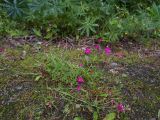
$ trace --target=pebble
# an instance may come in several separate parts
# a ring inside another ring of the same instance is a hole
[[[118,71],[117,71],[113,69],[111,69],[110,72],[114,74],[118,74]]]
[[[22,86],[17,86],[16,88],[17,90],[21,90],[22,88]]]
[[[127,74],[122,74],[122,77],[127,77]]]
[[[40,45],[44,42],[37,42],[38,45]]]
[[[118,65],[118,64],[114,62],[110,64],[112,68],[113,67],[117,67]]]

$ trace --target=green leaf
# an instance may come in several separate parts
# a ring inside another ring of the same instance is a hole
[[[82,22],[81,23],[81,27],[79,29],[81,33],[81,35],[85,35],[90,36],[91,34],[96,32],[95,28],[96,30],[96,26],[97,27],[100,25],[96,24],[96,21],[97,19],[90,17],[86,17],[86,19]]]
[[[39,37],[41,37],[42,36],[40,31],[36,29],[33,29],[34,34]]]
[[[79,117],[75,117],[74,120],[83,120]]]
[[[40,75],[36,77],[35,80],[35,81],[39,81],[39,80],[41,77],[41,75]]]
[[[106,117],[102,120],[115,120],[116,116],[116,113],[110,113],[106,115]]]
[[[48,39],[52,38],[53,34],[54,33],[51,32],[47,33],[47,35],[43,38]]]
[[[108,97],[108,94],[104,93],[102,94],[101,94],[98,96],[104,97]]]
[[[24,0],[11,0],[13,1],[9,0],[4,0],[4,2],[2,2],[2,5],[0,1],[0,6],[2,6],[4,10],[9,14],[7,15],[13,18],[19,17],[23,17],[21,16],[24,15],[25,11],[26,8],[27,10],[27,4],[25,3],[28,3]]]
[[[98,114],[99,113],[95,112],[93,114],[93,120],[98,120]]]

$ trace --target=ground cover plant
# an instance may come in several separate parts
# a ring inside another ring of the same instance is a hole
[[[96,120],[156,120],[160,119],[160,68],[160,44],[159,40],[160,34],[160,0],[67,0],[0,0],[0,119],[5,120]]]
[[[159,52],[151,51],[153,48],[147,48],[149,52],[145,53],[142,48],[139,52],[135,51],[130,46],[128,51],[126,47],[122,48],[106,47],[101,43],[90,46],[81,46],[73,48],[71,46],[66,48],[59,45],[55,46],[44,41],[40,43],[38,42],[33,42],[19,41],[18,39],[13,42],[6,40],[1,43],[0,69],[1,81],[1,113],[0,115],[1,119],[69,119],[88,120],[92,119],[96,120],[103,119],[110,120],[118,119],[122,120],[127,119],[151,119],[153,118],[158,119],[159,102],[159,59],[158,61]],[[154,48],[159,49],[158,45],[154,46]],[[101,41],[98,38],[97,41]]]

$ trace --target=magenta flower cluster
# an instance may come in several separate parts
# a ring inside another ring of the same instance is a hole
[[[83,78],[84,77],[78,76],[77,79],[77,85],[76,90],[79,91],[81,90],[81,87],[84,82],[85,82]],[[125,110],[125,108],[123,104],[122,103],[118,103],[120,104],[117,104],[117,111],[120,112],[124,112]],[[101,48],[100,43],[104,40],[101,38],[100,37],[97,41],[98,44],[95,44],[94,48],[99,51]],[[84,50],[85,55],[90,55],[92,53],[92,49],[90,47],[86,47]],[[104,51],[107,56],[112,54],[112,52],[111,48],[107,47],[106,48],[105,46]],[[111,100],[111,104],[114,105],[116,105],[116,102],[113,100]],[[83,67],[83,64],[79,64],[79,67]]]
[[[105,51],[106,55],[110,55],[111,53],[111,48],[107,47],[106,46]]]
[[[98,39],[98,44],[94,44],[96,45],[94,46],[96,50],[100,50],[100,43],[104,40],[101,38]],[[104,49],[106,55],[111,55],[112,51],[111,48],[107,47]],[[84,52],[86,55],[90,55],[92,52],[91,48],[87,47],[88,48],[85,48]]]
[[[0,48],[0,53],[3,53],[4,52],[4,48]]]
[[[80,76],[78,76],[77,79],[77,84],[78,84],[76,89],[78,90],[76,91],[80,91],[81,90],[81,86],[84,82],[84,79]]]
[[[91,54],[92,51],[91,50],[88,46],[85,50],[85,54],[87,55]]]
[[[81,90],[81,86],[84,82],[84,79],[80,76],[78,76],[77,79],[77,84],[78,84],[76,89],[78,90],[76,91],[80,91]],[[92,49],[90,47],[86,47],[84,50],[84,52],[86,55],[90,55],[92,53]],[[96,43],[94,47],[96,50],[100,50],[100,43],[104,40],[101,38],[99,38],[97,42],[99,43],[97,45]],[[104,49],[106,55],[110,55],[112,51],[111,52],[111,48],[107,47]],[[79,67],[83,67],[83,64],[79,64]]]
[[[117,106],[118,113],[119,112],[124,112],[125,110],[125,108],[123,104],[121,103],[120,102]]]

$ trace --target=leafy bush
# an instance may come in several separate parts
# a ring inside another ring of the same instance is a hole
[[[13,18],[22,17],[25,13],[26,15],[26,10],[25,12],[27,3],[25,0],[4,0],[3,4],[1,4],[2,8],[4,8],[8,15],[9,16]]]
[[[17,22],[24,26],[22,30],[29,30],[30,34],[34,34],[38,36],[38,37],[42,37],[46,39],[50,39],[56,36],[93,36],[97,32],[101,33],[104,38],[108,41],[112,41],[113,42],[118,40],[123,37],[128,36],[133,36],[131,37],[140,36],[158,37],[159,33],[160,25],[159,26],[160,10],[160,2],[157,0],[152,1],[146,0],[106,0],[108,1],[102,0],[99,1],[95,0],[83,0],[79,1],[75,0],[21,0],[23,1],[17,0],[6,0],[1,2],[1,9],[5,12],[11,17],[11,21],[17,23]],[[10,20],[8,17],[6,21]]]
[[[14,37],[17,36],[22,36],[27,35],[27,31],[23,31],[22,29],[24,28],[22,26],[20,30],[19,26],[21,26],[16,22],[9,19],[8,18],[5,13],[1,13],[0,20],[0,35],[3,36],[9,35]]]

